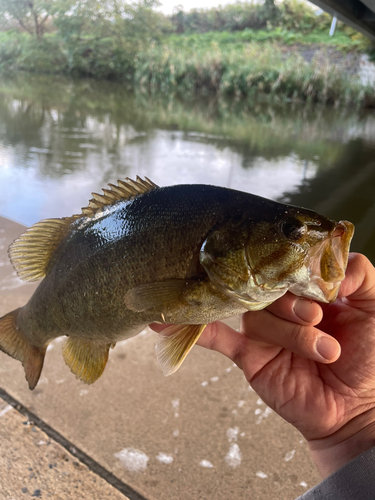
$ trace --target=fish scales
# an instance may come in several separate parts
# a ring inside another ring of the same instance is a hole
[[[343,278],[353,226],[347,221],[336,223],[305,209],[282,204],[243,192],[208,185],[181,185],[158,188],[149,179],[127,180],[127,189],[136,192],[120,196],[112,187],[112,198],[96,195],[80,216],[61,222],[63,235],[58,243],[52,242],[44,277],[27,305],[0,319],[0,348],[22,362],[31,388],[35,387],[40,374],[47,344],[60,335],[69,336],[63,357],[76,376],[89,383],[95,381],[104,369],[109,347],[117,341],[137,334],[148,324],[155,321],[181,323],[169,336],[160,336],[159,352],[165,374],[176,370],[209,322],[249,310],[255,310],[265,307],[289,290],[300,295],[326,301],[333,299]],[[34,273],[33,253],[23,268],[22,251],[29,252],[30,229],[10,247],[10,255],[18,273]],[[330,280],[329,270],[323,281],[319,267],[322,260],[335,271],[335,281]],[[36,230],[43,231],[43,224],[59,224],[42,221]],[[22,344],[17,344],[15,331],[19,332]],[[121,191],[120,180],[117,189]]]

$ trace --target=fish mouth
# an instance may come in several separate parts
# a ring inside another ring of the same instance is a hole
[[[296,295],[301,296],[326,303],[334,302],[337,297],[341,283],[344,278],[348,260],[350,243],[354,233],[354,225],[347,221],[341,221],[335,224],[328,237],[311,247],[308,251],[305,260],[305,267],[309,277],[308,282],[296,283],[290,287],[290,291]]]
[[[306,261],[310,276],[309,290],[311,297],[323,302],[329,303],[336,300],[341,283],[344,278],[348,260],[349,250],[350,243],[354,233],[354,225],[348,221],[339,221],[334,227],[329,237],[322,242],[314,246],[309,250]]]

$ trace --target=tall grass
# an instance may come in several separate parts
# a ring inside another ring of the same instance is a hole
[[[257,96],[272,96],[274,99],[308,101],[331,104],[358,104],[375,105],[375,97],[372,89],[363,86],[356,80],[331,65],[328,60],[321,57],[308,64],[298,55],[286,57],[274,44],[266,43],[262,44],[254,43],[244,46],[242,50],[231,47],[222,47],[215,43],[208,47],[199,48],[195,46],[179,51],[167,46],[156,46],[139,56],[136,63],[135,78],[136,86],[152,92],[157,91],[168,93],[192,94],[197,93],[212,93],[220,95],[232,95],[239,98]]]
[[[344,51],[355,50],[367,50],[370,46],[369,41],[362,36],[354,37],[342,32],[337,32],[334,37],[329,36],[329,32],[314,32],[306,33],[290,31],[280,27],[272,29],[262,29],[256,30],[247,28],[242,31],[212,31],[199,34],[198,33],[184,34],[179,35],[173,34],[166,38],[165,44],[174,49],[183,50],[190,47],[196,47],[201,48],[211,46],[214,42],[221,46],[230,45],[242,49],[243,45],[254,42],[261,42],[272,41],[280,44],[291,45],[295,44],[306,45],[311,44],[325,46],[331,46]]]

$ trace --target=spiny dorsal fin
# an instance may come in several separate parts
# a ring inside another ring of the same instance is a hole
[[[135,181],[127,177],[124,181],[118,180],[118,185],[109,184],[110,189],[103,189],[103,194],[92,193],[93,198],[89,202],[89,206],[82,208],[82,213],[87,216],[93,216],[100,210],[101,210],[106,206],[110,205],[117,201],[127,199],[131,199],[138,195],[148,192],[158,187],[156,184],[146,177],[142,180],[138,175]]]
[[[83,215],[73,215],[75,216],[58,219],[45,219],[35,224],[29,228],[17,239],[11,245],[8,252],[11,262],[20,278],[26,281],[37,281],[45,276],[52,256],[57,247],[67,234],[72,223]]]

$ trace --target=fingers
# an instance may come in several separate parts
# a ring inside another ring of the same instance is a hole
[[[309,324],[317,325],[321,321],[323,314],[321,307],[317,303],[305,298],[297,297],[289,292],[272,304],[266,309],[278,317],[286,320],[304,325]]]
[[[202,346],[222,353],[229,358],[245,371],[246,376],[249,380],[268,363],[284,350],[290,351],[301,357],[324,363],[330,363],[336,360],[340,355],[340,343],[311,324],[300,324],[280,318],[267,309],[262,311],[245,313],[242,318],[241,333],[221,322],[215,322],[207,326],[197,343]],[[152,328],[157,331],[161,331],[166,325],[153,325]],[[287,311],[283,309],[282,314],[286,316],[294,314],[293,310]],[[291,298],[286,299],[291,305],[295,299]]]
[[[261,347],[266,347],[272,345],[276,345],[288,350],[302,357],[323,363],[329,363],[335,361],[340,356],[340,344],[333,338],[311,324],[305,325],[282,319],[276,316],[269,311],[265,310],[254,313],[247,313],[242,316],[241,332]]]
[[[370,313],[375,313],[375,270],[372,264],[363,254],[351,253],[349,256],[348,264],[346,272],[346,276],[341,285],[339,295],[340,298],[344,298],[352,304],[350,305],[355,305],[359,308]]]
[[[249,381],[266,365],[284,351],[290,351],[302,357],[323,363],[329,363],[335,361],[340,356],[340,345],[336,340],[311,325],[305,326],[294,323],[278,318],[268,311],[250,312],[243,315],[240,333],[223,323],[217,322],[208,325],[198,341],[201,346],[218,351],[228,357],[242,369]]]
[[[329,363],[334,361],[340,356],[340,345],[336,340],[315,327],[322,319],[322,310],[320,306],[312,301],[300,298],[288,293],[263,311],[245,313],[242,318],[241,332],[237,332],[224,323],[218,322],[207,325],[197,344],[220,352],[242,367],[243,359],[247,356],[255,369],[269,361],[272,356],[276,356],[282,349],[286,349],[302,357],[323,363]],[[153,324],[149,326],[158,333],[169,325]]]

